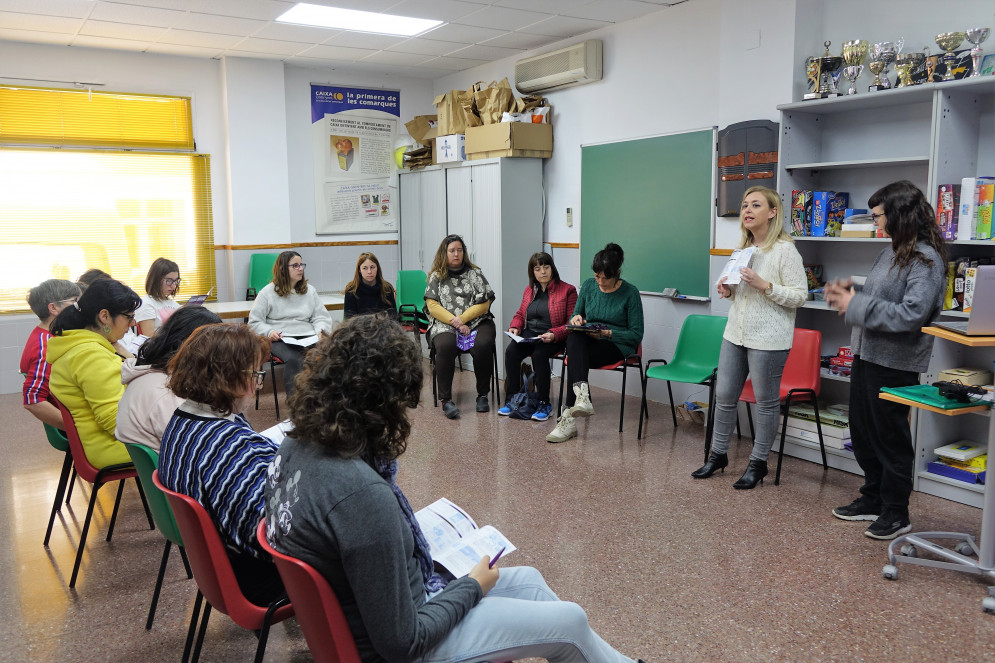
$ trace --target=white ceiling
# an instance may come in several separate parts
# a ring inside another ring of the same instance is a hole
[[[373,72],[409,77],[432,79],[580,35],[611,24],[631,20],[689,0],[307,0],[315,4],[441,20],[444,24],[414,39],[276,23],[274,19],[296,3],[292,0],[0,0],[0,39],[4,40],[214,58],[229,56],[276,59],[293,64]],[[0,78],[4,75],[5,64],[0,62]]]

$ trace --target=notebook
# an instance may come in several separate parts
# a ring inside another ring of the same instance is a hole
[[[972,307],[967,321],[939,322],[933,322],[935,326],[969,336],[995,336],[995,265],[981,265],[977,268]]]

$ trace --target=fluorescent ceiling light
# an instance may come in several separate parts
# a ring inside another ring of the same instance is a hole
[[[442,21],[406,17],[394,15],[322,6],[305,3],[299,3],[277,18],[276,21],[311,26],[381,34],[405,36],[414,36],[442,24]]]

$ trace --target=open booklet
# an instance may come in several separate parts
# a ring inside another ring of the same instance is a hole
[[[753,257],[756,247],[751,246],[741,249],[737,249],[733,251],[728,261],[719,276],[720,280],[723,276],[727,277],[724,285],[735,285],[741,283],[741,277],[740,268],[749,267]]]
[[[531,343],[540,341],[542,339],[538,336],[528,338],[517,335],[509,331],[503,332],[517,343]]]
[[[492,558],[504,548],[503,557],[517,548],[492,526],[478,527],[471,517],[461,508],[446,498],[441,498],[414,514],[430,546],[430,551],[434,561],[448,570],[456,577],[466,576],[485,554]]]
[[[320,339],[318,335],[314,335],[302,338],[295,338],[287,336],[280,337],[280,340],[287,344],[300,346],[301,347],[308,348],[318,343]]]

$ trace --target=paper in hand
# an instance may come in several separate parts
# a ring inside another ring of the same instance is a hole
[[[725,266],[719,276],[719,281],[723,276],[727,277],[725,281],[725,285],[735,285],[741,283],[741,269],[750,266],[756,247],[751,246],[743,249],[738,249],[734,250]],[[719,285],[717,280],[716,285]]]

